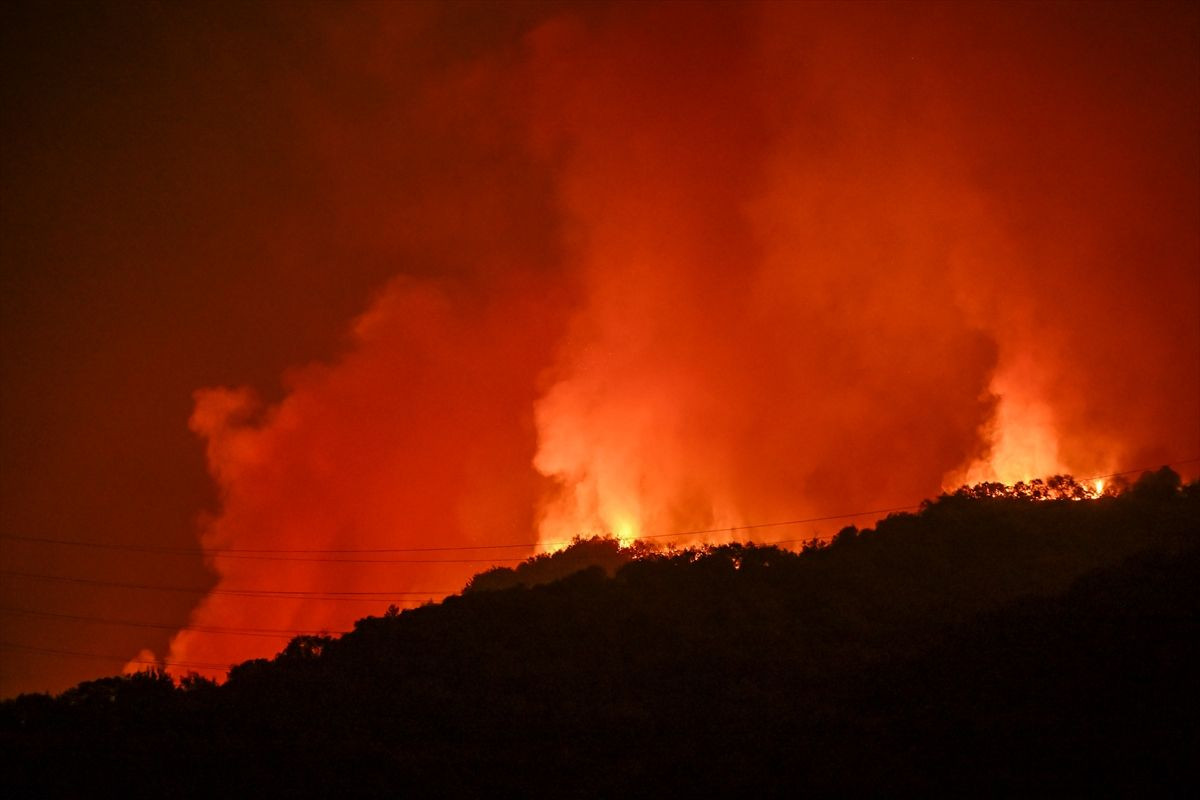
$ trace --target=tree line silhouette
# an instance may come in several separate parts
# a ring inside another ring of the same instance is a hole
[[[1057,481],[1054,493],[973,487],[926,502],[916,514],[895,514],[867,529],[845,528],[827,544],[811,542],[798,552],[747,543],[672,550],[622,549],[614,540],[590,539],[510,569],[489,570],[439,604],[362,619],[342,637],[297,636],[277,656],[234,665],[222,685],[194,676],[178,683],[155,671],[82,683],[58,696],[24,695],[0,704],[0,743],[9,757],[4,782],[15,794],[89,794],[130,789],[187,797],[225,794],[481,796],[763,795],[948,792],[980,794],[1168,794],[1196,789],[1200,552],[1200,487],[1164,467],[1118,492],[1081,500],[1069,477]]]

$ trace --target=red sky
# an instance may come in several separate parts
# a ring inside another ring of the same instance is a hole
[[[1060,471],[1088,476],[1200,456],[1200,19],[1195,4],[290,4],[6,5],[3,10],[0,470],[0,694],[53,689],[119,670],[129,658],[213,665],[274,652],[285,640],[246,632],[341,629],[392,601],[417,601],[459,588],[472,573],[533,548],[427,550],[546,541],[602,530],[623,536],[742,525],[911,504],[964,480],[1013,479]],[[816,524],[777,530],[777,538],[829,533]],[[314,593],[389,591],[389,595],[335,599]],[[92,542],[89,548],[10,537]]]

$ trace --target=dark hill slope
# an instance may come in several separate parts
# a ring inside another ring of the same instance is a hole
[[[774,794],[969,790],[984,794],[1119,792],[1197,785],[1188,758],[1197,748],[1197,583],[1200,492],[1166,472],[1148,476],[1120,497],[1080,502],[955,496],[861,532],[847,528],[831,545],[796,553],[746,545],[639,558],[607,574],[597,567],[548,584],[466,594],[400,615],[366,618],[341,639],[299,638],[275,658],[237,665],[223,687],[197,683],[178,689],[153,675],[85,683],[56,699],[34,695],[3,704],[0,725],[13,788],[64,793],[134,787],[174,795],[227,793],[614,796],[628,794]]]

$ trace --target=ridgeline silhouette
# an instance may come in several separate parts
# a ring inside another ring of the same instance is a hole
[[[937,792],[1001,794],[1186,794],[1197,790],[1200,488],[1165,468],[1104,497],[1079,500],[1078,484],[1065,477],[1034,492],[989,485],[960,490],[864,530],[846,527],[829,544],[811,543],[799,553],[745,543],[668,551],[624,550],[611,540],[581,540],[565,551],[478,575],[462,594],[418,609],[364,618],[341,637],[296,636],[278,656],[236,664],[222,686],[194,677],[177,685],[156,671],[86,682],[56,697],[27,694],[0,704],[0,742],[7,756],[4,784],[19,794],[294,795],[483,796],[770,795]]]

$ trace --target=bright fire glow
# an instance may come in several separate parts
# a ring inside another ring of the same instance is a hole
[[[943,489],[952,490],[959,486],[995,481],[1009,485],[1066,471],[1059,458],[1057,434],[1052,413],[1048,405],[1033,393],[1028,370],[1011,369],[994,377],[989,388],[997,400],[995,413],[988,428],[990,433],[990,445],[986,453],[963,469],[953,472],[943,484]]]
[[[626,519],[621,519],[614,527],[613,534],[623,548],[632,544],[638,537],[638,530],[636,525],[632,520]]]
[[[204,439],[222,504],[203,529],[206,548],[471,547],[612,533],[624,546],[640,535],[795,520],[917,503],[961,484],[1081,475],[1189,456],[1200,442],[1194,179],[1198,160],[1186,133],[1196,128],[1193,63],[1174,65],[1177,48],[1146,44],[1130,61],[1138,68],[1113,85],[1110,68],[1084,69],[1094,53],[1154,42],[1154,35],[1127,38],[1118,24],[1074,27],[1054,21],[1091,10],[1057,9],[1043,25],[1016,23],[1006,5],[844,7],[802,3],[622,5],[621,14],[556,14],[420,92],[408,77],[351,96],[424,98],[383,117],[423,131],[433,143],[421,170],[403,168],[404,137],[398,129],[363,140],[371,145],[342,147],[341,133],[317,175],[453,176],[453,182],[422,187],[420,204],[375,209],[350,180],[339,220],[367,219],[381,258],[411,272],[388,284],[355,327],[345,353],[287,374],[283,395],[273,404],[240,390],[202,390],[197,397],[192,429]],[[213,561],[222,588],[458,590],[471,574],[528,554],[519,550],[444,553],[404,564]],[[194,611],[193,625],[345,629],[370,608],[303,597],[274,604],[233,594],[210,594]],[[171,658],[222,663],[268,652],[269,643],[181,632]],[[779,532],[776,538],[832,535],[845,518]],[[317,120],[316,130],[340,132],[351,120]],[[392,61],[346,72],[366,81]],[[404,52],[403,42],[364,50]]]

